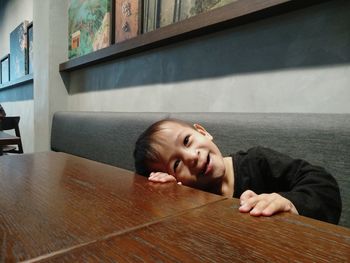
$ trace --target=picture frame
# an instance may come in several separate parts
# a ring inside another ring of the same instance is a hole
[[[26,59],[26,74],[32,74],[33,72],[33,22],[29,22],[27,26],[27,40]]]
[[[113,6],[114,0],[87,0],[83,1],[79,0],[69,0],[68,15],[68,58],[70,59],[82,56],[106,47],[110,46],[113,42],[112,26],[114,22],[112,21],[113,17]]]
[[[158,0],[143,0],[143,11],[142,20],[143,27],[142,32],[145,33],[152,31],[157,28],[157,19],[158,9],[159,4]]]
[[[179,20],[179,16],[181,4],[182,0],[176,0],[172,1],[160,1],[157,17],[157,28],[166,26],[175,23]]]
[[[10,81],[18,79],[22,77],[26,74],[26,60],[27,38],[27,27],[28,21],[24,21],[13,30],[10,34],[10,52],[11,56],[10,65]]]
[[[115,12],[114,10],[115,24],[114,26],[115,30],[115,43],[119,43],[131,38],[133,38],[140,34],[141,24],[142,0],[115,0]]]
[[[186,19],[197,15],[238,1],[239,0],[200,0],[202,1],[194,0],[175,0],[171,1],[157,0],[144,0],[143,17],[143,33],[146,33],[162,27],[167,26]]]
[[[1,59],[0,61],[1,65],[1,84],[5,84],[9,82],[10,82],[10,54],[8,54],[2,58]]]
[[[178,18],[177,21],[180,21],[200,14],[203,13],[213,10],[238,1],[238,0],[203,0],[200,1],[196,0],[188,0],[184,1],[180,1],[179,5],[180,5],[178,14]]]
[[[92,55],[78,58],[60,63],[59,68],[59,72],[68,72],[72,71],[119,58],[131,56],[151,49],[173,44],[181,41],[186,40],[220,31],[229,28],[233,28],[239,25],[246,24],[296,10],[301,8],[305,8],[323,2],[321,1],[281,1],[277,0],[265,1],[226,0],[219,0],[222,6],[210,6],[208,13],[200,13],[191,17],[169,25],[162,28],[157,28],[157,24],[158,4],[162,1],[169,1],[167,0],[143,0],[143,4],[141,8],[141,22],[142,26],[141,35],[136,37],[120,46],[118,44],[109,46],[102,52],[96,52]],[[180,10],[180,17],[183,18],[183,10]],[[154,28],[156,32],[151,32]],[[217,0],[211,1],[216,2]]]

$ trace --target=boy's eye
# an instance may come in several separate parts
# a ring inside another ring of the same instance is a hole
[[[180,161],[178,160],[177,159],[174,163],[173,169],[175,173],[178,166]]]
[[[187,146],[189,142],[189,137],[191,136],[187,135],[184,139],[184,142],[183,142],[185,146]]]

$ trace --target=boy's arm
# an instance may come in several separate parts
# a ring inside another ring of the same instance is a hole
[[[259,186],[263,183],[269,190],[265,192],[262,188],[250,189],[260,194],[267,193],[278,193],[278,203],[280,204],[282,200],[287,200],[291,202],[299,214],[321,220],[333,223],[338,223],[341,211],[341,199],[338,185],[336,181],[326,170],[321,167],[312,165],[304,160],[294,159],[286,155],[267,148],[257,147],[251,154],[254,163],[251,168],[257,172],[262,171],[259,175],[261,182],[257,185]],[[265,200],[274,200],[271,196],[258,195],[263,202],[268,202]],[[278,207],[275,211],[284,211],[285,208]],[[284,202],[284,205],[288,206],[287,202]],[[254,179],[259,181],[259,178]]]

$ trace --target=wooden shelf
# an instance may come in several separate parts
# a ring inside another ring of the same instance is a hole
[[[59,65],[60,72],[68,72],[100,63],[135,54],[155,48],[171,44],[188,39],[218,31],[244,24],[274,15],[280,14],[325,1],[319,0],[304,1],[294,0],[270,0],[266,1],[256,0],[240,0],[205,13],[200,14],[190,18],[155,30],[117,44],[114,44],[108,47],[88,54],[83,56],[72,59]]]
[[[11,88],[25,84],[33,82],[33,74],[28,74],[18,79],[14,80],[11,81],[3,84],[0,84],[0,90],[4,89]]]

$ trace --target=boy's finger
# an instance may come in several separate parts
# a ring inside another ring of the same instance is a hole
[[[258,201],[254,207],[250,212],[251,215],[254,216],[258,216],[262,215],[262,213],[266,207],[270,206],[269,205],[268,201],[264,199],[263,199],[259,201]]]
[[[164,176],[164,173],[160,172],[151,172],[149,178],[161,177]]]
[[[176,181],[176,178],[173,176],[166,173],[160,172],[152,172],[149,177],[148,180],[152,181],[153,182],[160,182],[164,183],[167,182],[171,182]]]
[[[266,208],[265,206],[265,208],[262,212],[261,214],[264,216],[270,216],[278,212],[284,211],[288,211],[289,210],[284,210],[280,203],[276,201],[271,202]]]
[[[270,216],[279,212],[287,212],[291,211],[293,205],[292,204],[290,201],[277,194],[271,194],[272,198],[272,199],[268,206],[262,211],[262,215],[266,216]]]
[[[242,212],[248,212],[252,210],[250,209],[253,209],[258,201],[259,201],[259,196],[255,196],[257,197],[252,197],[242,202],[241,200],[241,206],[239,207],[239,211]]]
[[[245,193],[244,191],[240,197],[240,201],[241,205],[242,205],[249,199],[258,195],[254,192],[250,190],[246,190]]]
[[[148,180],[152,182],[161,182],[161,178],[160,178],[156,176],[152,176],[154,177],[149,177]]]
[[[152,178],[149,178],[149,181],[154,182],[166,183],[167,182],[172,182],[176,181],[175,179],[160,177],[156,177]]]
[[[259,213],[264,209],[262,208],[261,208],[263,204],[269,203],[268,198],[269,200],[269,195],[263,194],[258,195],[251,191],[251,192],[255,195],[250,197],[245,200],[241,201],[241,207],[240,205],[239,211],[244,212],[249,212],[259,204],[258,208],[253,212],[253,214],[257,214]],[[252,193],[246,193],[249,195]]]

